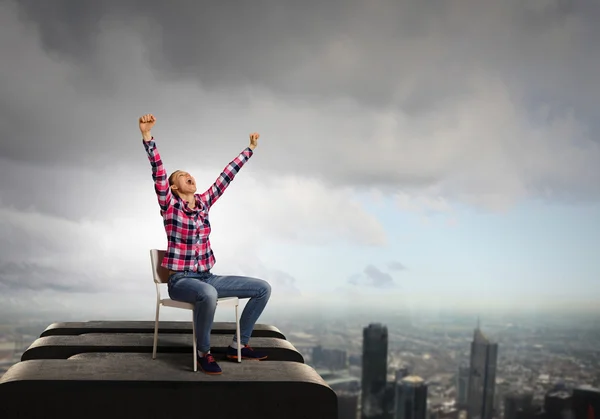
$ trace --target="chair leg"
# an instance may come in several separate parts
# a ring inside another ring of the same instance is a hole
[[[193,310],[192,313],[192,317],[193,337],[193,364],[194,372],[197,372],[197,345],[196,341],[195,324],[195,318]]]
[[[159,320],[159,314],[160,304],[157,300],[156,311],[155,320],[154,335],[153,350],[152,359],[156,359],[157,347],[158,330]]]
[[[241,347],[240,332],[240,328],[238,312],[238,305],[236,302],[235,307],[236,327],[237,348],[237,352],[238,362],[242,362],[241,355]]]

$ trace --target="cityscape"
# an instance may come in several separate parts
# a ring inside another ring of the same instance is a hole
[[[483,319],[469,316],[449,316],[428,319],[424,316],[417,321],[388,316],[384,321],[361,322],[360,318],[311,319],[308,315],[301,321],[297,317],[278,321],[277,326],[289,331],[288,339],[305,357],[306,363],[313,366],[338,396],[339,419],[554,419],[597,419],[600,411],[600,331],[593,321],[538,318],[530,320]],[[21,355],[49,324],[45,320],[0,325],[0,376],[19,359]]]

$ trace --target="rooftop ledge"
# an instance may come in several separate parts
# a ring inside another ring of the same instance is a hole
[[[77,335],[89,333],[154,333],[154,321],[88,321],[86,322],[60,322],[51,324],[41,333],[40,337],[63,335]],[[192,334],[192,322],[184,321],[161,321],[159,325],[159,333],[164,334]],[[251,337],[266,337],[287,339],[279,329],[273,326],[264,324],[256,324]],[[235,323],[231,322],[214,322],[211,334],[222,334],[233,335],[235,332]]]
[[[226,360],[222,354],[231,341],[235,328],[235,323],[216,323],[211,335],[212,350],[223,371],[222,375],[212,376],[193,371],[191,322],[160,322],[157,359],[152,359],[153,333],[153,322],[102,322],[53,323],[25,352],[20,362],[12,366],[0,380],[0,417],[28,417],[95,418],[117,417],[138,418],[181,418],[195,416],[222,418],[232,417],[257,418],[337,418],[337,396],[313,368],[305,364],[302,356],[277,328],[267,325],[257,326],[250,343],[254,347],[270,354],[267,361],[245,360],[239,363]]]

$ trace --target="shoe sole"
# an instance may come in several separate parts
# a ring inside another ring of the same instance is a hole
[[[222,370],[221,372],[210,372],[203,370],[200,366],[199,370],[204,373],[208,375],[218,375],[222,374]]]
[[[268,356],[266,356],[259,358],[246,357],[242,356],[242,360],[263,360],[268,358]],[[238,360],[238,357],[235,355],[227,355],[227,358],[231,360]]]

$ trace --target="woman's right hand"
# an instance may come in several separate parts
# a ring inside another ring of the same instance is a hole
[[[142,134],[145,141],[150,141],[152,137],[151,130],[155,123],[157,119],[151,114],[147,114],[139,117],[139,129]]]

